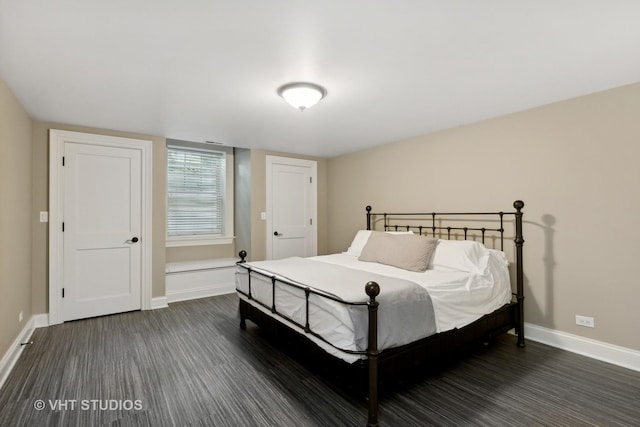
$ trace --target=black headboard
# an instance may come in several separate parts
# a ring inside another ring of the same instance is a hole
[[[509,218],[513,217],[517,229],[519,220],[521,226],[523,202],[518,200],[513,203],[516,212],[410,212],[391,212],[378,213],[372,212],[372,206],[366,206],[367,230],[371,230],[374,221],[381,220],[384,231],[412,231],[417,234],[451,240],[461,238],[465,240],[470,239],[479,240],[484,244],[487,236],[498,237],[500,245],[499,249],[504,251],[505,221],[511,222]],[[517,240],[518,231],[514,229],[514,235]]]
[[[519,333],[520,338],[524,336],[523,323],[524,288],[523,261],[523,247],[524,241],[522,229],[522,223],[524,202],[519,199],[512,203],[516,211],[504,212],[428,212],[408,213],[404,212],[394,213],[374,213],[371,206],[366,206],[367,231],[372,229],[372,223],[382,217],[384,230],[405,231],[413,231],[423,235],[430,235],[434,237],[449,239],[453,237],[458,238],[456,233],[460,233],[465,240],[479,237],[484,245],[487,232],[498,233],[500,242],[500,250],[504,250],[505,226],[506,219],[513,217],[514,221],[515,267],[516,291],[514,295],[519,303],[518,314],[520,320]],[[518,345],[524,347],[524,340],[519,338]],[[490,225],[487,227],[478,227],[478,223]],[[441,225],[448,222],[455,225]],[[491,224],[497,224],[493,228]]]

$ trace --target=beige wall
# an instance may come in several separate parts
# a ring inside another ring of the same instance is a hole
[[[33,313],[48,313],[48,229],[46,225],[38,222],[38,211],[48,211],[48,200],[49,172],[48,168],[49,156],[49,129],[57,129],[131,138],[151,140],[153,144],[153,195],[153,206],[152,293],[153,297],[165,296],[165,247],[166,225],[166,149],[165,138],[161,137],[114,131],[53,123],[34,122],[33,131],[33,178],[32,189],[32,263]]]
[[[236,149],[234,154],[235,164],[235,177],[234,181],[235,189],[235,211],[235,247],[243,249],[249,252],[251,249],[251,218],[252,214],[251,207],[251,150],[247,149]],[[234,257],[240,251],[234,251]]]
[[[249,258],[253,260],[264,260],[266,256],[266,221],[260,219],[260,213],[266,211],[266,156],[271,155],[310,160],[315,160],[317,164],[318,183],[317,188],[318,222],[318,254],[327,254],[327,159],[294,155],[260,150],[251,150],[251,170],[250,174],[251,184],[251,199],[250,203],[251,211],[251,231],[250,235],[252,248],[248,249],[237,247],[238,251],[242,249],[247,250]]]
[[[31,291],[31,222],[34,217],[31,207],[31,154],[32,150],[31,141],[32,121],[0,77],[0,360],[32,316]],[[17,319],[22,311],[23,316],[21,322]]]
[[[328,163],[328,200],[329,252],[345,251],[356,230],[364,227],[364,206],[370,204],[377,210],[510,210],[514,200],[521,199],[527,204],[524,209],[526,322],[633,349],[640,350],[640,335],[637,330],[640,320],[637,262],[640,257],[640,227],[634,224],[640,207],[640,84],[635,84],[401,142],[330,159]],[[575,314],[595,317],[595,329],[575,326]]]

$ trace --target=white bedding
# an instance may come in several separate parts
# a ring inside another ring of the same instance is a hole
[[[311,258],[319,261],[337,264],[347,267],[400,278],[414,282],[425,288],[431,297],[436,317],[436,331],[441,332],[465,326],[511,301],[512,295],[508,270],[508,262],[503,252],[495,250],[489,250],[488,268],[481,273],[475,274],[463,272],[428,270],[424,272],[413,272],[381,264],[358,261],[357,257],[344,254],[335,254]]]
[[[382,264],[358,261],[357,257],[345,253],[309,258],[314,261],[340,266],[370,273],[372,278],[356,285],[364,302],[367,298],[363,288],[367,281],[376,279],[375,275],[393,277],[410,281],[425,289],[429,295],[435,317],[435,324],[424,326],[416,325],[408,320],[420,314],[420,304],[413,304],[404,311],[407,317],[396,321],[395,329],[388,330],[386,335],[379,334],[379,349],[390,348],[408,343],[425,337],[433,333],[462,327],[495,310],[511,300],[511,291],[506,258],[502,252],[491,250],[486,269],[480,273],[474,273],[430,270],[423,272],[413,272]],[[359,327],[353,323],[354,316],[342,304],[313,296],[310,300],[310,321],[311,329],[339,348],[357,350],[365,348],[366,344],[363,340],[362,327],[366,328],[366,317]],[[276,289],[276,306],[278,311],[304,325],[306,312],[304,292],[278,283]],[[253,273],[251,280],[252,297],[271,307],[271,279]],[[351,363],[362,357],[340,351],[308,334],[307,336],[331,354]],[[236,287],[243,292],[248,293],[248,282],[246,269],[239,267],[236,276]],[[259,309],[271,315],[270,311],[256,304]],[[266,263],[253,263],[263,269]],[[380,301],[381,313],[384,301]],[[366,316],[366,307],[362,312]]]

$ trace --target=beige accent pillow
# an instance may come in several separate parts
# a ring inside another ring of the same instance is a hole
[[[394,235],[382,232],[373,231],[371,234],[358,259],[361,261],[374,262],[389,265],[411,271],[422,272],[426,270],[438,240],[433,238],[412,234]]]
[[[353,240],[350,246],[345,253],[349,255],[360,256],[363,248],[366,244],[373,230],[359,230]],[[393,231],[388,231],[385,233],[394,234],[413,234],[413,231],[399,231],[401,232]]]

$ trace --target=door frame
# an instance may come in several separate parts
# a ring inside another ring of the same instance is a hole
[[[273,255],[272,246],[273,233],[272,196],[271,186],[272,174],[272,169],[274,164],[281,164],[305,167],[309,167],[311,171],[311,176],[312,180],[311,185],[311,195],[312,205],[311,209],[312,221],[312,252],[311,256],[317,255],[317,246],[318,248],[317,238],[317,162],[313,160],[267,155],[266,158],[266,249],[266,259],[271,260]]]
[[[62,163],[65,142],[141,150],[141,168],[142,179],[141,198],[141,232],[143,237],[140,241],[141,247],[141,308],[145,310],[152,309],[152,142],[148,140],[143,140],[54,129],[49,129],[49,146],[50,150],[49,163],[49,288],[49,325],[62,323],[62,296],[64,251],[62,230],[63,212],[64,171]]]

